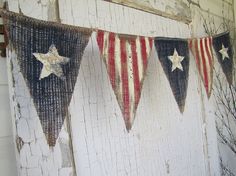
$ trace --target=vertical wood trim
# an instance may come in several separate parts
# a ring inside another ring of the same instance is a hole
[[[20,164],[20,160],[19,155],[17,148],[16,139],[17,130],[16,132],[16,115],[14,110],[15,104],[16,103],[15,100],[14,95],[15,97],[15,93],[13,81],[12,64],[9,56],[12,54],[10,50],[8,49],[6,49],[6,53],[7,57],[6,62],[7,70],[8,80],[9,96],[10,102],[11,118],[12,126],[13,136],[13,140],[15,152],[15,155],[17,167],[17,170],[18,176],[20,172],[19,168]]]
[[[49,0],[48,9],[48,20],[51,21],[57,22],[61,23],[60,15],[59,6],[59,1],[57,0]]]

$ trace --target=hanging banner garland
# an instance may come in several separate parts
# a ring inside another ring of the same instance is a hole
[[[0,15],[3,17],[5,28],[9,38],[9,45],[11,49],[16,52],[19,67],[31,95],[45,135],[49,145],[54,147],[65,118],[69,116],[68,107],[70,103],[79,71],[80,65],[84,50],[87,45],[93,29],[83,28],[38,20],[15,13],[3,10],[1,10]],[[184,39],[156,37],[154,41],[156,50],[160,61],[168,80],[174,96],[179,108],[180,112],[184,112],[185,103],[187,92],[189,72],[189,47],[192,52],[209,99],[212,91],[213,73],[213,66],[214,62],[213,57],[212,44],[216,52],[217,58],[226,76],[228,82],[232,85],[233,53],[229,33],[227,32],[213,37],[208,37],[197,39]],[[149,37],[127,35],[98,30],[97,33],[97,41],[101,55],[105,64],[110,81],[125,121],[126,129],[130,130],[134,121],[136,112],[140,98],[144,79],[147,68],[149,56],[152,49],[153,42],[153,38]]]
[[[204,84],[208,98],[210,98],[211,93],[212,89],[213,77],[213,65],[214,63],[212,49],[212,37],[204,37],[206,38],[194,39],[189,39],[189,47],[196,61],[197,66],[201,77],[204,83]]]
[[[65,118],[68,116],[68,108],[73,92],[79,71],[81,59],[84,51],[92,32],[91,30],[65,25],[42,21],[16,14],[12,12],[2,11],[1,14],[3,17],[6,28],[9,38],[10,47],[16,52],[20,70],[25,80],[30,92],[44,132],[49,146],[55,146],[59,134]]]
[[[149,56],[152,48],[153,42],[153,38],[126,35],[116,34],[111,32],[107,32],[99,30],[97,33],[97,42],[103,59],[107,69],[111,84],[116,96],[119,105],[121,109],[127,130],[130,130],[135,117],[136,110],[140,99],[143,82],[147,67],[148,61]]]
[[[169,82],[174,96],[179,108],[180,112],[183,113],[185,104],[185,101],[187,93],[188,82],[189,70],[189,55],[188,44],[187,40],[182,39],[166,38],[157,37],[156,39],[155,37],[155,45],[157,53],[158,53],[158,57]]]
[[[231,85],[232,83],[233,62],[233,53],[232,48],[230,42],[230,37],[229,32],[226,32],[213,37],[213,46],[216,52],[216,55],[219,62],[226,77],[229,84]]]

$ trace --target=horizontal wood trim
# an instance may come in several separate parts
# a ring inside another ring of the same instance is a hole
[[[184,17],[175,15],[174,14],[170,14],[165,12],[151,7],[141,3],[132,1],[133,0],[103,0],[105,1],[114,3],[122,5],[133,8],[139,10],[154,14],[160,16],[174,20],[182,22],[186,24],[188,24],[192,22],[191,18]]]

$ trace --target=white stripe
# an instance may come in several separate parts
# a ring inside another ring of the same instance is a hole
[[[200,74],[203,80],[204,80],[204,73],[203,69],[204,67],[203,66],[202,57],[200,43],[201,39],[194,39],[197,40],[197,50],[198,48],[197,52],[195,49],[195,55],[198,55],[196,54],[198,51],[199,55],[199,67],[200,71],[199,69],[200,73]]]
[[[212,80],[211,75],[211,66],[209,60],[210,59],[211,61],[211,58],[210,58],[207,57],[207,54],[205,54],[207,59],[206,60],[207,71],[208,79],[208,92],[211,92],[211,87],[212,81],[211,78]],[[207,43],[206,47],[204,43],[204,45],[207,52],[207,49],[210,54],[210,57],[211,57],[211,53],[210,48],[211,50],[209,42],[210,38],[207,38]]]
[[[214,60],[212,59],[214,58],[213,55],[212,50],[212,46],[210,44],[210,40],[212,44],[212,37],[208,37],[210,38],[207,40],[208,49],[211,57],[211,62],[213,67]]]
[[[211,37],[210,36],[211,46],[209,41],[209,49],[211,56],[212,69],[214,66],[214,58],[212,48],[213,38]]]
[[[147,56],[147,60],[148,60],[150,53],[150,47],[148,37],[145,37],[146,50]]]
[[[137,58],[138,63],[139,77],[139,81],[141,82],[143,75],[143,63],[141,53],[141,46],[140,39],[138,36],[136,39],[136,44]]]
[[[104,32],[104,36],[103,51],[102,52],[104,61],[105,61],[107,67],[108,69],[108,55],[109,41],[109,32]]]
[[[116,86],[118,93],[118,94],[122,95],[122,84],[121,69],[121,58],[120,41],[118,35],[115,35],[115,57],[114,55],[115,63],[116,77],[116,81],[118,77],[119,79],[119,83],[117,86],[116,84]],[[123,104],[123,97],[118,96],[117,99],[118,97],[118,102],[122,104]],[[117,84],[117,80],[116,83]]]
[[[209,59],[207,55],[207,47],[206,49],[207,46],[205,44],[205,38],[203,38],[202,41],[203,47],[203,51],[205,60],[205,64],[207,73],[208,85],[208,92],[210,92],[211,79],[210,72],[210,68]],[[207,37],[206,39],[208,40]]]
[[[134,92],[135,91],[134,88],[134,79],[133,66],[133,62],[131,46],[129,42],[127,41],[126,41],[127,57],[127,63],[128,75],[129,91],[129,100],[130,104],[129,102],[130,110],[130,119],[131,121],[129,122],[133,122],[134,114],[135,95]]]

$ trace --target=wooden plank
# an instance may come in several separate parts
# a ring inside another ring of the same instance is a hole
[[[0,25],[0,34],[4,34],[4,26],[2,25]]]
[[[4,43],[0,42],[0,50],[6,49],[6,46],[4,42],[2,42]]]
[[[150,6],[146,3],[143,3],[139,1],[129,0],[105,0],[103,1],[111,2],[117,4],[122,5],[139,10],[154,14],[155,15],[161,16],[167,18],[178,21],[182,22],[186,24],[188,24],[192,22],[191,18],[183,17],[185,16],[180,16],[172,14],[170,14],[166,12],[159,10]]]

